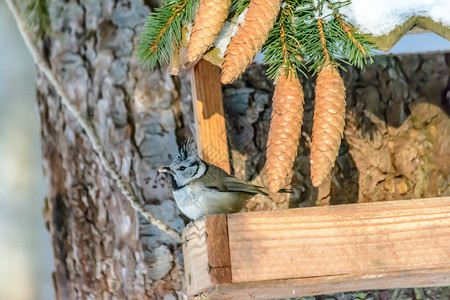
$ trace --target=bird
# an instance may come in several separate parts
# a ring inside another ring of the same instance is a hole
[[[215,214],[228,214],[238,212],[243,208],[247,200],[258,194],[269,196],[269,189],[266,187],[257,186],[229,174],[224,170],[210,163],[204,161],[198,156],[196,143],[192,141],[187,141],[181,148],[179,153],[168,167],[162,167],[157,171],[167,174],[171,177],[173,190],[173,197],[178,207],[183,214],[193,221],[197,220],[204,216]],[[287,190],[280,190],[280,192],[291,192]]]

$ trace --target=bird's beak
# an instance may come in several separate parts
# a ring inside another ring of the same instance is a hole
[[[173,174],[172,169],[171,171],[170,167],[162,167],[157,171],[161,173],[166,173]]]

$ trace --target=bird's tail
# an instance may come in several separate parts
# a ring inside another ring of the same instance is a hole
[[[262,192],[260,193],[266,196],[269,196],[271,192],[270,192],[269,188],[265,187],[263,187],[257,186],[257,188]],[[281,189],[276,193],[293,193],[293,190],[291,189]]]

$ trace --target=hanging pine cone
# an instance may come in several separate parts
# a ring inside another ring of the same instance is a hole
[[[200,55],[204,54],[210,45],[215,41],[223,26],[229,13],[229,9],[231,4],[231,0],[201,0],[195,18],[189,41],[188,48],[187,58],[189,62],[195,61]]]
[[[280,7],[281,0],[252,0],[248,6],[248,10],[245,16],[244,23],[240,25],[235,36],[230,41],[224,55],[224,62],[222,66],[222,71],[221,80],[223,84],[227,84],[233,82],[247,67],[253,60],[256,55],[261,49],[268,37],[269,32],[272,28],[278,14]]]
[[[266,153],[266,166],[268,175],[270,191],[275,192],[279,191],[286,183],[286,179],[291,177],[293,165],[297,152],[303,119],[303,112],[304,96],[302,87],[298,78],[293,75],[289,77],[283,73],[279,78],[275,86],[275,90],[272,105],[272,113]]]
[[[320,71],[316,81],[315,94],[315,106],[312,136],[311,154],[310,158],[311,164],[311,177],[313,185],[318,187],[330,172],[335,163],[343,135],[345,120],[345,89],[343,81],[338,72],[335,68],[329,66],[324,68]]]

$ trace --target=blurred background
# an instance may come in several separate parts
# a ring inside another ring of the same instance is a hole
[[[35,71],[33,62],[5,2],[0,0],[0,299],[10,300],[35,299],[54,299],[53,286],[51,280],[51,273],[53,269],[53,261],[50,236],[46,229],[42,215],[42,210],[47,189],[42,170],[40,138],[40,130],[35,92]]]

